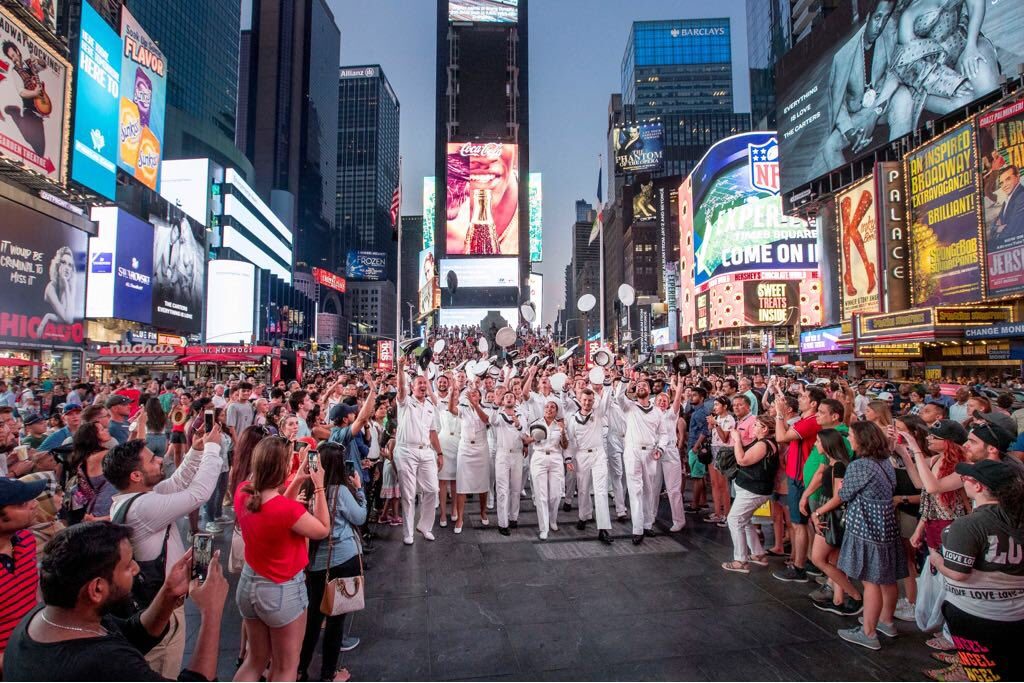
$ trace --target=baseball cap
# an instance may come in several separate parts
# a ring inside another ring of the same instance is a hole
[[[129,397],[119,394],[113,394],[105,401],[105,407],[109,408],[117,406],[130,404],[132,401]]]
[[[43,422],[47,419],[38,413],[31,413],[27,414],[23,420],[23,425],[27,427],[40,422]]]
[[[1004,429],[999,425],[986,420],[981,424],[974,424],[969,432],[975,435],[986,444],[996,448],[1001,452],[1005,452],[1015,440],[1015,436]]]
[[[29,482],[25,482],[15,479],[0,477],[0,507],[8,505],[15,505],[23,503],[36,498],[46,489],[48,484],[46,480],[42,480]]]
[[[62,414],[66,415],[72,412],[81,412],[83,408],[82,408],[81,404],[72,404],[64,403],[62,409]]]
[[[876,399],[890,402],[894,401],[893,396],[890,392],[884,391],[877,394]]]
[[[932,424],[929,428],[929,432],[934,436],[945,440],[952,441],[962,446],[968,440],[968,432],[960,423],[953,420],[945,419],[941,419]]]
[[[983,460],[976,463],[961,462],[956,465],[955,472],[963,476],[971,477],[987,488],[994,490],[1012,482],[1018,475],[1010,466],[1002,462],[991,460]]]
[[[338,403],[332,407],[329,413],[329,420],[332,422],[336,422],[346,416],[358,413],[359,409],[355,406],[348,405],[344,403]]]
[[[973,414],[973,417],[983,420],[989,424],[997,426],[1010,435],[1015,438],[1018,431],[1017,423],[1012,417],[1006,414],[997,412],[991,412],[985,413],[976,410]]]

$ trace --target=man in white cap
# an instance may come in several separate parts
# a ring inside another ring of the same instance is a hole
[[[527,436],[526,427],[527,422],[524,410],[516,405],[516,397],[513,389],[499,389],[500,408],[491,412],[490,426],[496,441],[495,472],[496,503],[499,533],[505,536],[511,535],[510,528],[517,528],[520,508],[520,493],[523,483],[524,442]]]
[[[627,398],[624,386],[619,388],[616,399],[625,414],[626,428],[623,459],[632,523],[633,545],[639,545],[646,536],[652,537],[656,535],[651,527],[645,528],[644,488],[646,479],[650,479],[648,469],[660,456],[658,445],[661,439],[662,411],[650,402],[650,388],[647,380],[640,379],[635,385],[636,402]]]
[[[412,545],[414,541],[414,527],[429,541],[435,540],[432,531],[435,515],[435,506],[438,493],[438,471],[443,465],[443,454],[436,430],[435,406],[428,396],[428,381],[426,376],[421,375],[414,378],[412,384],[412,395],[408,394],[406,385],[405,356],[399,358],[398,367],[397,417],[398,421],[394,462],[398,474],[403,512],[404,536],[403,540],[406,545]],[[415,524],[415,499],[418,488],[420,495],[420,524]]]
[[[609,533],[611,527],[607,496],[608,484],[608,470],[603,437],[603,407],[595,404],[595,392],[585,387],[579,394],[580,409],[566,420],[566,432],[569,446],[568,453],[571,459],[567,467],[570,471],[575,471],[579,496],[577,529],[583,531],[592,517],[591,488],[593,492],[599,540],[605,544],[611,544],[612,540]]]

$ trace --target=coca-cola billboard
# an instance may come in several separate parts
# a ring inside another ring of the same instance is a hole
[[[446,243],[446,255],[519,255],[519,166],[517,145],[492,142],[453,142],[447,146]]]

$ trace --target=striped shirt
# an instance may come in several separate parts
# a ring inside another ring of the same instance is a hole
[[[15,533],[11,539],[13,556],[0,554],[0,654],[5,650],[11,634],[21,619],[35,607],[37,602],[38,571],[36,561],[36,546],[31,530],[22,530]]]

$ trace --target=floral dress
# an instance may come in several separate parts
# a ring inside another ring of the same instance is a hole
[[[908,576],[908,568],[893,503],[893,496],[896,485],[896,474],[888,459],[881,461],[870,458],[861,458],[848,465],[839,497],[846,503],[845,529],[837,567],[851,578],[882,585],[892,584]]]

